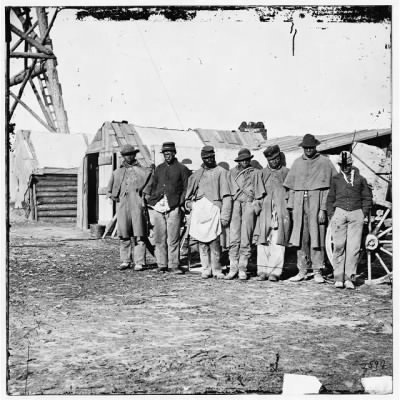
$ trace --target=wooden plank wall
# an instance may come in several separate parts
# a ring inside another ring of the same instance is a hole
[[[77,214],[77,174],[45,174],[43,175],[35,175],[34,180],[35,200],[36,198],[35,211],[37,211],[34,218],[39,221],[56,222],[76,222]]]

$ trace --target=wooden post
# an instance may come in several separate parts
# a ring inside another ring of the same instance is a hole
[[[48,88],[51,95],[57,122],[57,132],[69,133],[68,121],[62,98],[61,87],[59,83],[57,71],[56,66],[56,61],[53,59],[48,59],[46,62],[46,66],[48,82]],[[48,24],[47,19],[46,12],[44,7],[37,7],[37,14],[39,25],[40,31],[43,37],[45,33],[50,27]]]
[[[42,111],[42,112],[46,119],[47,123],[53,130],[54,131],[56,131],[56,127],[53,124],[53,122],[46,108],[32,79],[30,79],[30,84],[38,102]]]
[[[27,70],[23,70],[12,77],[10,79],[10,87],[19,84],[23,82],[27,74]],[[44,63],[37,65],[34,67],[30,77],[33,78],[45,72],[46,71]]]
[[[36,119],[47,129],[52,132],[55,132],[55,130],[54,130],[45,122],[28,106],[20,99],[14,94],[10,91],[9,90],[9,94],[15,99],[17,103],[19,103]]]
[[[38,219],[38,210],[37,206],[36,191],[36,185],[37,184],[33,183],[33,197],[34,215],[34,220],[37,221]]]

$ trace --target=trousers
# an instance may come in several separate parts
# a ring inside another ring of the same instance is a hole
[[[199,246],[200,260],[204,271],[211,270],[213,275],[220,273],[222,273],[222,269],[220,261],[221,253],[220,236],[208,243],[199,242]]]
[[[253,235],[256,223],[256,216],[254,208],[251,202],[246,202],[234,201],[233,204],[232,215],[229,232],[230,236],[230,241],[229,256],[231,267],[235,267],[239,266],[239,270],[247,272],[248,261],[251,255],[251,247]]]
[[[181,211],[179,207],[165,213],[160,213],[154,210],[149,210],[151,224],[154,226],[155,254],[157,262],[159,268],[164,268],[177,269],[179,264],[179,254]]]
[[[138,237],[134,237],[132,242],[130,238],[120,238],[120,259],[122,263],[129,263],[133,261],[137,264],[145,265],[145,253],[146,247],[144,241]],[[132,261],[132,253],[134,257]]]
[[[311,247],[310,235],[309,220],[309,216],[310,212],[309,207],[309,202],[307,198],[304,198],[303,207],[303,217],[302,224],[301,241],[301,245],[297,252],[297,266],[300,272],[305,274],[308,268],[311,264],[313,271],[319,271],[324,267],[324,247],[315,248]]]
[[[347,211],[340,208],[336,208],[331,222],[332,226],[332,235],[334,247],[333,252],[333,261],[334,277],[335,281],[339,281],[350,280],[356,273],[357,266],[359,259],[364,220],[364,215],[361,209],[351,211]]]

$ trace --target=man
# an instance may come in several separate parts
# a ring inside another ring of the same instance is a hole
[[[254,177],[257,171],[251,165],[251,160],[253,156],[247,148],[239,150],[237,158],[233,160],[239,164],[229,171],[231,190],[233,201],[232,218],[229,231],[230,248],[229,249],[229,257],[230,261],[229,272],[225,277],[226,280],[233,280],[238,274],[239,280],[244,280],[248,279],[247,268],[251,252],[252,239],[256,221],[255,211],[253,206],[254,196]]]
[[[146,199],[150,209],[150,218],[151,222],[154,227],[154,236],[156,251],[156,257],[159,271],[163,272],[168,270],[168,268],[178,274],[183,274],[184,270],[179,267],[179,252],[180,232],[181,222],[183,214],[181,207],[183,207],[186,193],[188,179],[190,172],[187,167],[180,163],[176,158],[176,148],[174,142],[165,142],[162,146],[161,152],[164,156],[165,162],[157,166],[153,175],[151,185],[148,185],[145,191]]]
[[[143,210],[143,204],[142,193],[144,188],[148,182],[151,175],[151,169],[142,167],[136,159],[136,154],[140,151],[131,145],[127,144],[122,147],[121,152],[123,159],[121,167],[113,171],[108,186],[108,196],[114,201],[118,203],[117,212],[117,228],[120,240],[120,257],[121,261],[120,270],[124,270],[131,267],[132,255],[132,247],[131,238],[133,238],[135,270],[137,271],[142,270],[145,263],[145,246],[144,237],[147,236],[147,228]]]
[[[284,182],[284,186],[289,189],[288,209],[293,212],[293,227],[290,239],[290,244],[299,248],[297,252],[297,266],[299,270],[297,275],[288,280],[298,282],[306,278],[308,266],[311,263],[314,274],[314,281],[318,283],[325,283],[320,270],[324,267],[324,251],[325,225],[327,221],[326,210],[326,201],[332,177],[337,172],[330,160],[317,152],[316,147],[320,143],[312,134],[306,134],[299,146],[303,147],[304,154],[295,160]]]
[[[353,277],[356,273],[357,264],[359,259],[360,249],[364,222],[364,218],[368,216],[372,203],[372,195],[365,178],[360,175],[358,170],[352,167],[352,155],[347,151],[341,151],[339,159],[340,172],[333,177],[327,200],[327,208],[328,216],[331,221],[332,234],[334,246],[333,253],[333,264],[335,284],[335,288],[341,288],[354,289],[354,285],[352,281]]]
[[[255,198],[256,214],[259,215],[257,222],[257,231],[258,235],[257,248],[257,268],[258,280],[278,281],[282,273],[284,261],[285,250],[285,246],[288,246],[290,231],[290,216],[287,206],[287,191],[283,184],[290,169],[282,166],[282,154],[278,145],[274,145],[266,148],[264,155],[268,161],[268,166],[258,173],[255,178]]]
[[[226,228],[229,224],[231,213],[231,195],[228,180],[228,171],[216,164],[215,157],[215,152],[213,146],[204,146],[201,151],[201,156],[203,163],[200,169],[194,172],[189,179],[186,197],[186,205],[187,209],[191,210],[191,217],[189,233],[191,237],[199,241],[199,246],[201,263],[203,267],[202,278],[209,278],[213,276],[219,279],[224,277],[221,266],[220,259],[221,254],[220,235],[222,231],[221,226]]]

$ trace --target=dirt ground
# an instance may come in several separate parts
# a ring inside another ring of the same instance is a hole
[[[392,294],[390,285],[358,286],[355,291],[335,289],[331,283],[319,285],[311,280],[295,284],[285,280],[279,282],[237,281],[203,280],[197,271],[184,275],[158,274],[152,267],[142,271],[118,271],[118,241],[114,239],[95,240],[75,227],[13,221],[10,231],[8,287],[8,352],[8,393],[13,395],[64,394],[148,394],[281,393],[284,373],[314,375],[321,381],[327,393],[360,393],[364,391],[359,379],[364,376],[392,375]],[[295,259],[289,254],[284,277],[294,274]]]

